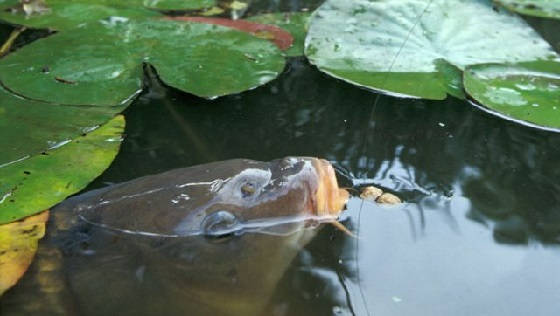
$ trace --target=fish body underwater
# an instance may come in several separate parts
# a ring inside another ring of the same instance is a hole
[[[284,272],[297,254],[316,234],[315,223],[335,221],[345,205],[349,195],[347,191],[339,188],[332,166],[326,160],[304,157],[290,157],[267,162],[237,159],[173,170],[96,190],[69,199],[52,209],[47,236],[41,241],[36,260],[22,281],[0,301],[2,315],[34,313],[65,315],[168,315],[177,314],[200,315],[260,315]]]

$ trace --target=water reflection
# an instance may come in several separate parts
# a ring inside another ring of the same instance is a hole
[[[381,315],[524,315],[530,312],[549,315],[557,313],[559,279],[554,264],[558,258],[557,244],[560,236],[560,174],[555,157],[560,157],[560,135],[531,129],[492,116],[456,99],[437,102],[400,99],[377,95],[330,78],[317,71],[302,59],[291,60],[283,77],[265,86],[243,94],[207,101],[155,85],[127,110],[127,138],[115,162],[90,188],[97,187],[175,168],[240,157],[265,160],[291,155],[321,156],[336,162],[347,185],[374,183],[396,193],[409,203],[389,210],[354,198],[350,204],[345,224],[359,235],[359,239],[351,239],[330,226],[325,227],[314,240],[298,253],[278,284],[267,309],[269,315],[326,315],[330,314]]]
[[[359,259],[355,258],[356,246],[352,239],[337,243],[318,238],[296,259],[280,284],[270,308],[279,315],[346,313],[365,314],[366,310],[391,315],[410,314],[419,306],[426,309],[426,315],[470,313],[475,305],[479,313],[497,315],[523,314],[525,310],[554,311],[554,292],[546,292],[558,285],[558,280],[550,277],[557,254],[555,248],[499,246],[502,244],[557,244],[560,231],[559,193],[560,173],[554,158],[560,155],[560,135],[531,129],[496,118],[455,99],[438,102],[396,99],[373,94],[326,77],[301,60],[294,60],[280,80],[245,94],[207,102],[167,90],[153,90],[152,94],[143,96],[128,112],[131,133],[121,155],[102,181],[117,181],[120,177],[155,172],[179,165],[189,165],[235,157],[248,157],[265,160],[290,154],[322,156],[338,163],[348,176],[347,183],[375,183],[396,192],[411,204],[402,210],[389,212],[368,204],[361,209],[362,219],[358,224],[356,205],[349,207],[353,226],[361,225]],[[524,297],[515,304],[505,297]],[[362,275],[356,276],[358,262]],[[324,267],[319,266],[322,259],[327,262]],[[330,256],[321,253],[329,248]],[[366,298],[361,300],[360,287]]]
[[[557,291],[560,281],[554,270],[560,256],[556,248],[505,246],[493,242],[490,232],[485,227],[467,219],[470,203],[466,197],[455,197],[447,201],[449,213],[442,213],[438,204],[421,210],[414,204],[397,209],[387,210],[369,203],[362,208],[362,226],[366,226],[361,233],[359,259],[360,273],[360,284],[365,294],[371,315],[556,315],[560,309],[557,303],[560,296]],[[359,209],[359,201],[353,201],[352,209]],[[421,224],[420,216],[424,217],[425,226]],[[416,231],[410,228],[416,226]]]
[[[560,174],[554,158],[560,154],[560,138],[558,134],[538,131],[496,118],[455,99],[439,102],[399,99],[376,95],[329,78],[315,70],[302,60],[294,60],[280,80],[245,94],[206,101],[167,89],[154,89],[140,98],[127,113],[129,127],[127,141],[109,173],[103,176],[101,181],[116,182],[146,174],[160,172],[170,168],[238,157],[268,160],[287,155],[301,155],[322,156],[338,163],[356,183],[375,183],[397,192],[408,201],[417,202],[428,196],[451,196],[463,193],[472,202],[473,208],[468,213],[469,218],[486,224],[496,230],[495,236],[499,242],[527,243],[529,239],[547,243],[558,242],[558,217]]]

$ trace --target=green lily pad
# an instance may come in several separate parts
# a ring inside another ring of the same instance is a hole
[[[98,25],[88,25],[70,32],[62,32],[34,42],[0,60],[0,81],[13,92],[31,99],[61,104],[106,105],[120,104],[129,100],[139,92],[142,86],[142,63],[152,64],[163,81],[169,85],[201,97],[211,98],[244,91],[263,84],[275,78],[283,69],[285,61],[281,53],[273,44],[245,33],[221,26],[159,19],[135,20],[106,20]]]
[[[304,55],[304,42],[307,31],[307,27],[311,13],[307,12],[295,12],[293,13],[276,13],[259,15],[247,18],[248,21],[275,25],[286,30],[291,33],[294,38],[294,41],[291,47],[285,52],[286,56],[295,57]]]
[[[464,82],[466,90],[471,97],[481,103],[495,113],[504,115],[508,117],[542,127],[560,130],[560,62],[548,61],[537,61],[539,62],[522,63],[510,65],[498,64],[487,64],[468,67],[464,74]]]
[[[524,15],[534,16],[538,17],[553,18],[560,19],[560,1],[556,0],[493,0],[497,4],[505,7],[508,9]]]
[[[245,32],[254,36],[268,40],[274,43],[280,50],[286,50],[291,47],[293,40],[292,35],[287,31],[274,25],[258,23],[245,20],[234,20],[225,18],[207,17],[198,17],[181,16],[177,17],[166,17],[166,19],[180,21],[184,21],[209,24],[219,25]]]
[[[62,106],[26,100],[15,97],[0,88],[0,149],[0,166],[28,157],[40,154],[58,146],[82,134],[93,130],[113,117],[118,113],[124,110],[125,106],[100,107]]]
[[[110,1],[78,1],[48,0],[48,11],[38,14],[27,15],[21,10],[14,10],[13,7],[19,4],[19,0],[14,0],[4,1],[4,5],[0,0],[0,19],[11,23],[33,28],[47,28],[57,30],[71,30],[83,26],[88,23],[94,22],[111,17],[115,19],[134,18],[156,16],[162,15],[156,11],[146,9],[141,6],[137,7],[126,7],[118,2],[113,2],[120,5],[112,6],[102,3]]]
[[[51,28],[59,30],[72,28],[87,22],[94,21],[112,16],[133,18],[131,17],[137,17],[153,15],[158,15],[158,13],[149,9],[168,10],[192,10],[212,7],[217,2],[214,0],[47,0],[45,7],[30,14],[26,14],[19,0],[0,0],[0,19],[11,23],[24,25],[29,27],[44,28]]]
[[[50,11],[55,11],[58,9],[62,9],[66,6],[79,5],[90,5],[109,6],[118,8],[151,9],[164,10],[168,11],[173,10],[192,10],[210,8],[216,4],[216,0],[31,0],[30,2],[38,3],[41,5],[28,5],[28,7],[34,7],[39,9],[26,10],[31,12],[25,12],[20,0],[0,0],[0,8],[5,11],[13,15],[18,15],[29,18],[51,13]],[[82,11],[81,13],[82,18],[89,18]],[[59,17],[65,17],[63,14]],[[90,15],[92,12],[88,12]]]
[[[476,64],[531,61],[557,57],[549,45],[521,19],[507,12],[495,12],[488,1],[435,0],[431,1],[405,0],[400,1],[382,0],[378,1],[358,0],[339,1],[327,0],[312,16],[305,46],[305,54],[320,70],[354,84],[400,96],[433,99],[444,99],[457,76],[442,72],[437,62],[443,60],[462,71],[468,66]]]
[[[0,165],[0,224],[10,222],[46,209],[61,201],[66,197],[81,190],[91,181],[106,169],[117,154],[121,141],[124,128],[124,117],[119,115],[114,118],[104,125],[85,135],[76,137],[69,142],[42,154],[33,156],[6,164]]]

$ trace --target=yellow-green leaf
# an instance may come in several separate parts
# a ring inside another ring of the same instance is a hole
[[[38,242],[45,234],[45,225],[49,215],[49,211],[43,211],[42,213],[25,218],[17,222],[0,225],[0,296],[17,282],[23,275],[29,266],[37,250]]]
[[[125,124],[124,117],[120,114],[104,125],[87,134],[78,137],[61,144],[57,147],[41,154],[0,166],[0,223],[10,222],[46,209],[63,200],[68,196],[79,191],[107,168],[113,160],[117,153],[120,145]]]

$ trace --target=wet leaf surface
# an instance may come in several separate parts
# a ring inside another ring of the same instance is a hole
[[[538,17],[553,18],[560,19],[560,1],[556,0],[495,0],[494,2],[499,5],[506,7],[508,9],[524,15],[534,16]]]
[[[136,18],[162,15],[156,11],[151,10],[138,6],[126,7],[123,2],[119,2],[113,1],[113,6],[110,1],[64,1],[62,0],[48,1],[48,11],[40,14],[27,15],[21,10],[16,10],[13,8],[19,4],[19,0],[4,1],[4,3],[0,0],[0,19],[13,24],[23,25],[34,28],[48,28],[56,30],[72,30],[83,26],[88,23],[95,23],[100,20],[112,17],[116,19]]]
[[[17,222],[0,225],[0,296],[17,282],[23,275],[31,263],[38,247],[38,240],[44,236],[46,223],[49,215],[48,210],[36,215],[31,216]]]
[[[19,24],[37,28],[70,29],[83,25],[84,23],[96,21],[110,16],[130,18],[159,15],[156,10],[192,10],[212,7],[217,2],[214,0],[99,0],[48,0],[45,8],[30,14],[25,12],[19,0],[0,0],[0,19],[14,24]]]
[[[7,223],[38,212],[48,208],[61,201],[66,197],[81,190],[91,181],[105,170],[117,154],[122,138],[124,127],[124,116],[116,116],[107,123],[87,134],[59,143],[56,147],[37,155],[25,157],[7,164],[0,165],[0,223]]]
[[[209,24],[220,25],[245,32],[257,37],[272,41],[280,50],[285,50],[292,46],[293,38],[290,33],[276,26],[241,20],[235,20],[224,18],[198,17],[169,17],[168,20],[200,23]]]
[[[299,56],[303,56],[304,52],[304,42],[307,31],[307,27],[310,16],[310,12],[294,12],[292,13],[275,13],[253,16],[246,19],[249,21],[275,25],[290,32],[294,39],[293,43],[289,49],[284,53],[288,56],[292,57]]]
[[[125,106],[103,107],[69,106],[63,106],[21,99],[13,96],[0,88],[0,149],[0,168],[15,161],[40,154],[49,150],[92,130],[108,121],[118,113],[124,110]]]
[[[34,42],[0,60],[0,81],[13,92],[31,99],[62,104],[97,105],[110,105],[126,103],[142,89],[142,65],[147,62],[155,67],[159,76],[166,84],[201,97],[211,98],[244,91],[263,84],[273,79],[282,71],[285,61],[280,51],[270,42],[236,30],[217,25],[156,19],[138,20],[120,20],[110,19],[96,25],[88,25],[70,32],[62,32]]]
[[[540,61],[531,63],[523,63],[512,65],[489,64],[470,67],[465,71],[464,76],[465,87],[470,96],[490,109],[494,111],[512,118],[545,127],[560,129],[560,63]]]
[[[395,1],[388,0],[371,2],[366,0],[336,1],[329,0],[312,15],[306,43],[305,52],[310,61],[326,73],[354,84],[396,95],[433,99],[445,99],[450,85],[449,80],[456,80],[456,76],[449,76],[437,68],[436,61],[443,60],[461,70],[473,64],[531,61],[557,57],[548,44],[520,18],[506,12],[496,12],[486,0],[470,1],[448,0],[420,1],[415,0]]]

